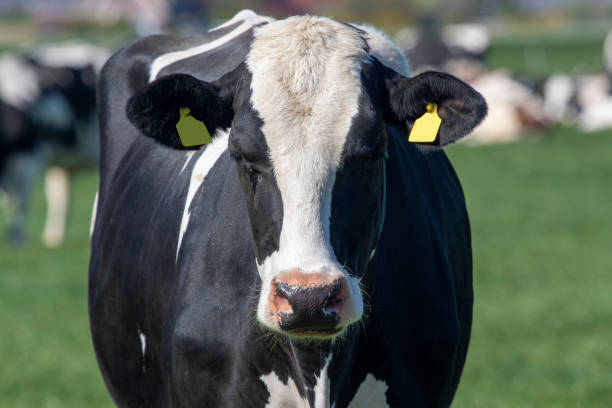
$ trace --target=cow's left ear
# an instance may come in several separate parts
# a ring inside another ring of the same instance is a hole
[[[131,123],[141,131],[144,135],[153,139],[162,144],[175,149],[184,149],[193,147],[182,143],[176,127],[179,120],[181,109],[186,108],[192,117],[204,123],[208,132],[213,135],[216,129],[230,127],[234,115],[232,107],[231,91],[225,88],[221,82],[213,83],[202,81],[190,75],[184,74],[172,74],[157,79],[129,99],[126,108],[126,114]]]
[[[438,146],[444,146],[454,142],[470,133],[474,127],[480,123],[487,113],[487,105],[482,95],[462,81],[451,75],[445,73],[432,71],[423,73],[411,78],[406,78],[396,74],[387,78],[386,83],[388,94],[388,115],[390,120],[406,127],[409,135],[416,120],[423,116],[428,110],[428,105],[437,104],[437,113],[442,120],[437,135],[432,135],[433,141],[427,144]]]

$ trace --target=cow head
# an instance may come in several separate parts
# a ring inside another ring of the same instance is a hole
[[[351,26],[316,17],[294,17],[257,28],[247,60],[232,72],[212,83],[203,82],[189,75],[178,74],[161,77],[130,99],[127,109],[128,118],[146,135],[170,147],[182,148],[175,126],[180,107],[189,106],[193,116],[206,124],[212,135],[216,129],[231,128],[228,149],[235,163],[248,210],[255,254],[261,282],[257,313],[258,320],[269,328],[298,337],[331,338],[362,317],[363,303],[359,281],[376,246],[383,219],[384,165],[388,126],[403,126],[409,130],[416,119],[425,113],[427,104],[436,102],[443,122],[434,145],[441,146],[453,142],[468,133],[486,114],[486,105],[479,94],[458,79],[442,73],[427,73],[409,79],[386,67],[369,54],[363,32]]]

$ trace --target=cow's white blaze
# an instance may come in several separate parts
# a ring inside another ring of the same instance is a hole
[[[178,257],[183,237],[189,223],[190,215],[190,206],[195,194],[204,181],[206,176],[223,152],[227,150],[228,142],[229,130],[220,130],[215,133],[212,143],[208,145],[198,158],[192,170],[188,191],[181,221],[177,247],[176,258],[178,261]]]
[[[356,30],[329,19],[302,15],[275,22],[255,29],[255,38],[246,62],[252,74],[252,105],[263,121],[262,130],[269,148],[275,176],[283,202],[283,221],[278,250],[266,259],[259,268],[263,284],[258,311],[259,320],[273,327],[274,323],[268,320],[268,298],[271,281],[280,271],[297,268],[306,273],[324,270],[334,274],[347,274],[337,261],[329,240],[329,231],[332,191],[343,148],[348,135],[353,117],[357,114],[359,99],[362,88],[360,77],[361,64],[367,59],[366,42]],[[362,312],[362,301],[356,279],[346,276],[351,294],[350,304],[345,305],[347,323],[360,317]]]
[[[185,50],[176,51],[164,54],[156,58],[151,65],[150,70],[149,82],[155,80],[160,71],[165,67],[176,62],[217,48],[246,32],[255,25],[266,22],[273,21],[273,19],[268,17],[258,15],[249,10],[243,10],[225,24],[210,31],[212,31],[242,21],[240,25],[233,30],[217,39]]]
[[[364,408],[377,407],[384,408],[389,406],[387,403],[385,394],[389,386],[382,380],[378,380],[369,372],[366,377],[359,387],[356,393],[348,406],[350,408]]]

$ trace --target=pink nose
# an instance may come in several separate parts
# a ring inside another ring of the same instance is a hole
[[[298,336],[326,336],[335,334],[341,330],[340,323],[342,319],[342,310],[348,299],[347,281],[341,273],[317,272],[305,273],[298,269],[294,269],[280,272],[276,279],[272,280],[269,302],[269,309],[282,330]]]

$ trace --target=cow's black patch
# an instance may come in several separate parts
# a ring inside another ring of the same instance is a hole
[[[372,73],[380,78],[373,81],[383,80],[384,85],[379,88],[379,97],[384,97],[381,106],[385,107],[385,118],[392,123],[405,126],[407,133],[411,130],[415,120],[422,116],[426,111],[426,106],[430,103],[438,104],[438,113],[442,120],[438,136],[432,145],[443,146],[450,144],[467,135],[485,116],[487,112],[487,106],[483,97],[467,84],[453,76],[442,72],[426,72],[411,78],[406,78],[386,67],[373,57],[373,64]]]
[[[127,104],[126,113],[129,120],[145,135],[169,147],[177,149],[184,149],[177,131],[176,125],[180,117],[179,112],[180,108],[187,107],[191,110],[191,115],[205,124],[212,135],[216,129],[229,127],[233,116],[231,101],[223,99],[220,89],[217,85],[201,81],[194,77],[186,74],[173,74],[161,78],[153,82],[142,91],[131,97]]]

